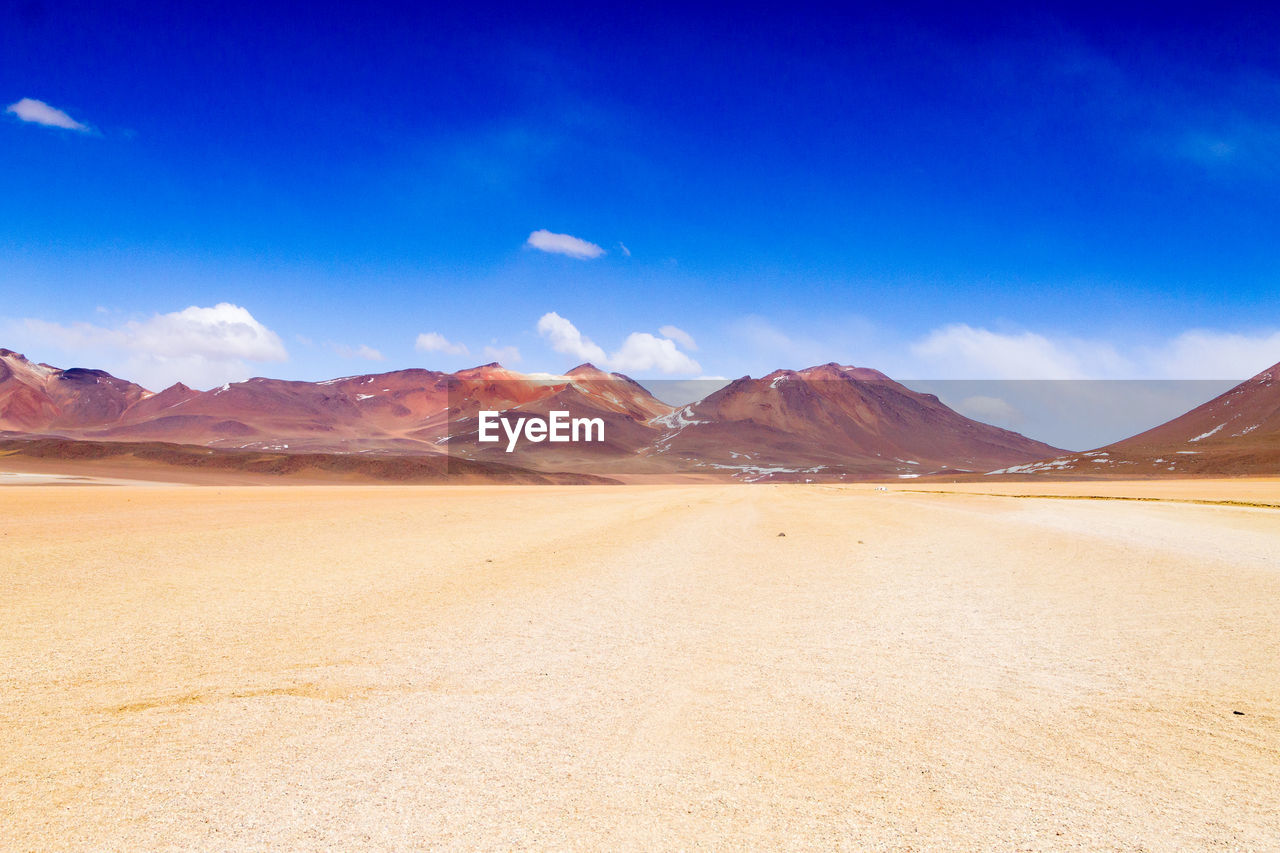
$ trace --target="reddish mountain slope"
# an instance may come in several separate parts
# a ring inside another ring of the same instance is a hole
[[[1011,475],[1048,474],[1065,477],[1110,477],[1280,475],[1280,363],[1183,415],[1154,428],[1114,444],[1083,453],[1062,455],[1035,463],[992,472]]]
[[[914,392],[877,371],[831,363],[799,371],[779,370],[760,379],[745,377],[659,421],[667,430],[654,444],[653,453],[687,460],[692,465],[730,472],[740,479],[845,479],[876,477],[910,477],[950,470],[986,470],[995,465],[1039,459],[1056,452],[1054,448],[1012,432],[968,419],[942,404],[935,396]]]
[[[1053,455],[1055,449],[1013,433],[964,418],[931,396],[915,393],[874,370],[829,364],[800,371],[778,371],[761,379],[742,378],[695,404],[674,410],[629,378],[584,364],[563,375],[515,373],[495,363],[451,373],[414,369],[312,382],[256,378],[201,393],[179,384],[155,394],[99,371],[60,371],[5,351],[0,379],[0,430],[95,441],[180,443],[269,452],[446,455],[551,471],[575,470],[613,474],[695,474],[723,479],[830,480],[917,476],[940,471],[984,470]],[[605,426],[604,442],[551,444],[523,441],[509,454],[506,442],[478,443],[477,416],[481,410],[499,411],[507,422],[566,410],[574,418],[599,419]]]
[[[51,430],[76,430],[117,421],[130,406],[152,395],[136,384],[119,379],[103,371],[78,368],[62,370],[43,364],[32,363],[19,353],[0,348],[0,430],[35,432]]]
[[[668,414],[674,409],[657,399],[639,384],[622,374],[605,372],[590,364],[582,364],[563,375],[540,375],[514,380],[499,396],[508,399],[521,398],[521,402],[503,407],[488,405],[486,409],[505,408],[504,421],[533,416],[546,419],[553,411],[566,411],[576,418],[599,419],[604,425],[605,441],[573,444],[533,444],[522,442],[513,453],[507,453],[505,441],[497,444],[482,444],[477,441],[477,427],[472,421],[454,422],[449,443],[452,452],[470,457],[512,461],[535,467],[575,465],[587,470],[606,468],[614,470],[659,472],[667,470],[664,466],[650,466],[639,454],[651,444],[662,430],[650,421],[657,417]],[[532,387],[541,390],[536,396],[528,392]]]
[[[630,379],[584,364],[564,375],[520,374],[493,363],[450,374],[418,368],[315,382],[303,382],[256,378],[202,392],[177,384],[156,395],[101,371],[63,370],[31,363],[19,354],[0,349],[0,431],[114,441],[164,441],[246,449],[333,452],[443,453],[446,437],[473,431],[479,410],[518,411],[545,416],[548,411],[570,407],[589,417],[602,416],[610,423],[609,439],[631,434],[623,443],[631,451],[656,429],[645,425],[646,420],[672,410]]]

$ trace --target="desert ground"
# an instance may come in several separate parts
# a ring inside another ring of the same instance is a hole
[[[1280,509],[1192,500],[1280,503],[1277,481],[1051,485],[1037,498],[964,492],[1030,492],[1017,484],[862,486],[685,485],[592,487],[126,486],[29,475],[0,488],[0,842],[2,850],[813,849],[890,850],[1275,850],[1280,844]],[[1061,499],[1070,496],[1159,498],[1143,501]]]

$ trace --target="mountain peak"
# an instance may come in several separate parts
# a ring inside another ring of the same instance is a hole
[[[612,377],[612,374],[597,367],[593,364],[589,362],[585,362],[569,370],[565,375],[570,376],[595,376]]]
[[[887,375],[875,369],[850,365],[844,365],[834,362],[829,362],[824,364],[812,366],[798,371],[798,374],[807,378],[846,378],[864,381],[891,381]]]
[[[520,376],[506,368],[498,362],[494,361],[457,371],[454,375],[465,378],[476,378],[496,375],[500,378],[509,379]]]

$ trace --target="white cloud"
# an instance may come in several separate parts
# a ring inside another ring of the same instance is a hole
[[[1165,378],[1188,379],[1241,379],[1251,377],[1280,361],[1280,331],[1266,332],[1250,335],[1209,330],[1187,330],[1160,347],[1146,349],[1142,352],[1150,366],[1151,373]]]
[[[619,241],[618,245],[625,257],[631,257],[632,253],[627,246],[623,243]]]
[[[592,259],[597,258],[605,254],[605,250],[595,244],[567,234],[554,233],[544,229],[540,229],[531,233],[526,242],[527,246],[544,252],[560,254],[579,259]]]
[[[497,346],[488,345],[484,347],[484,354],[486,358],[504,365],[510,365],[519,363],[522,359],[518,348],[514,346],[497,347]]]
[[[749,342],[753,347],[779,353],[789,353],[795,348],[796,344],[789,336],[759,316],[748,316],[738,321],[734,326],[735,333]]]
[[[1246,379],[1280,360],[1280,330],[1246,334],[1206,330],[1188,330],[1157,344],[1121,346],[1107,341],[1061,336],[1052,337],[1029,331],[1005,333],[955,323],[935,330],[909,347],[918,360],[917,371],[927,378],[1035,379]]]
[[[701,369],[700,365],[687,355],[679,351],[674,341],[667,338],[659,338],[651,334],[642,332],[633,332],[626,338],[621,348],[608,359],[608,366],[612,369],[627,371],[656,370],[665,374],[680,373],[698,373]]]
[[[228,303],[220,303],[213,307],[191,306],[178,312],[156,315],[147,321],[127,323],[125,329],[129,348],[161,356],[177,356],[198,355],[211,358],[240,358],[252,361],[284,361],[289,357],[279,336],[256,320],[246,308]]]
[[[1132,366],[1109,343],[1070,338],[1054,340],[1033,332],[1001,333],[962,324],[952,324],[934,331],[910,347],[912,353],[932,368],[935,378],[1072,379],[1121,374]]]
[[[33,319],[23,321],[27,329],[68,349],[112,348],[163,357],[199,356],[216,359],[243,359],[251,361],[284,361],[289,357],[278,335],[258,322],[247,309],[228,303],[220,303],[213,307],[192,306],[178,312],[154,315],[143,321],[129,321],[121,326],[110,328],[82,322],[65,325]]]
[[[106,362],[111,372],[154,389],[180,381],[199,387],[247,378],[250,362],[278,362],[288,360],[288,354],[279,336],[256,319],[247,309],[226,302],[210,307],[191,306],[181,311],[157,315],[111,327],[82,322],[63,324],[28,318],[19,325],[27,339],[70,352],[86,354],[93,359],[92,364]]]
[[[698,347],[694,339],[690,334],[679,328],[672,325],[664,325],[659,330],[659,334],[666,338],[672,339],[687,350],[697,351]]]
[[[847,341],[859,338],[842,328],[835,334],[827,334],[822,341],[807,337],[794,336],[782,331],[767,319],[756,314],[740,318],[731,324],[730,332],[742,342],[738,348],[739,353],[750,355],[750,367],[763,375],[782,365],[798,368],[835,360],[848,360]]]
[[[89,132],[92,128],[73,119],[65,112],[39,100],[28,98],[24,98],[7,107],[6,112],[14,115],[22,121],[81,132]]]
[[[378,350],[363,344],[355,347],[330,342],[325,345],[328,349],[343,358],[352,359],[362,359],[372,361],[385,361],[384,355]]]
[[[604,350],[582,334],[570,321],[555,312],[548,312],[539,319],[537,326],[538,333],[547,340],[556,352],[569,355],[587,362],[603,365],[607,360]]]
[[[678,349],[676,342],[668,337],[658,337],[646,332],[633,332],[625,339],[620,349],[608,356],[603,349],[581,333],[570,321],[555,312],[550,312],[541,317],[537,326],[538,333],[548,341],[555,351],[612,370],[635,371],[657,370],[663,373],[698,373],[701,369],[697,362]]]
[[[961,400],[954,405],[955,410],[968,417],[984,422],[1008,428],[1016,425],[1022,421],[1022,414],[1018,409],[1002,398],[988,395],[972,395]]]
[[[452,342],[437,332],[427,332],[418,335],[415,342],[415,349],[424,352],[439,352],[456,355],[464,355],[470,353],[465,344]]]

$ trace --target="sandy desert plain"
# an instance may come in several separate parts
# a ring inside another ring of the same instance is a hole
[[[3,850],[475,849],[1274,850],[1280,847],[1280,569],[1280,480],[870,486],[710,485],[535,487],[98,485],[27,474],[0,489],[0,844]]]

